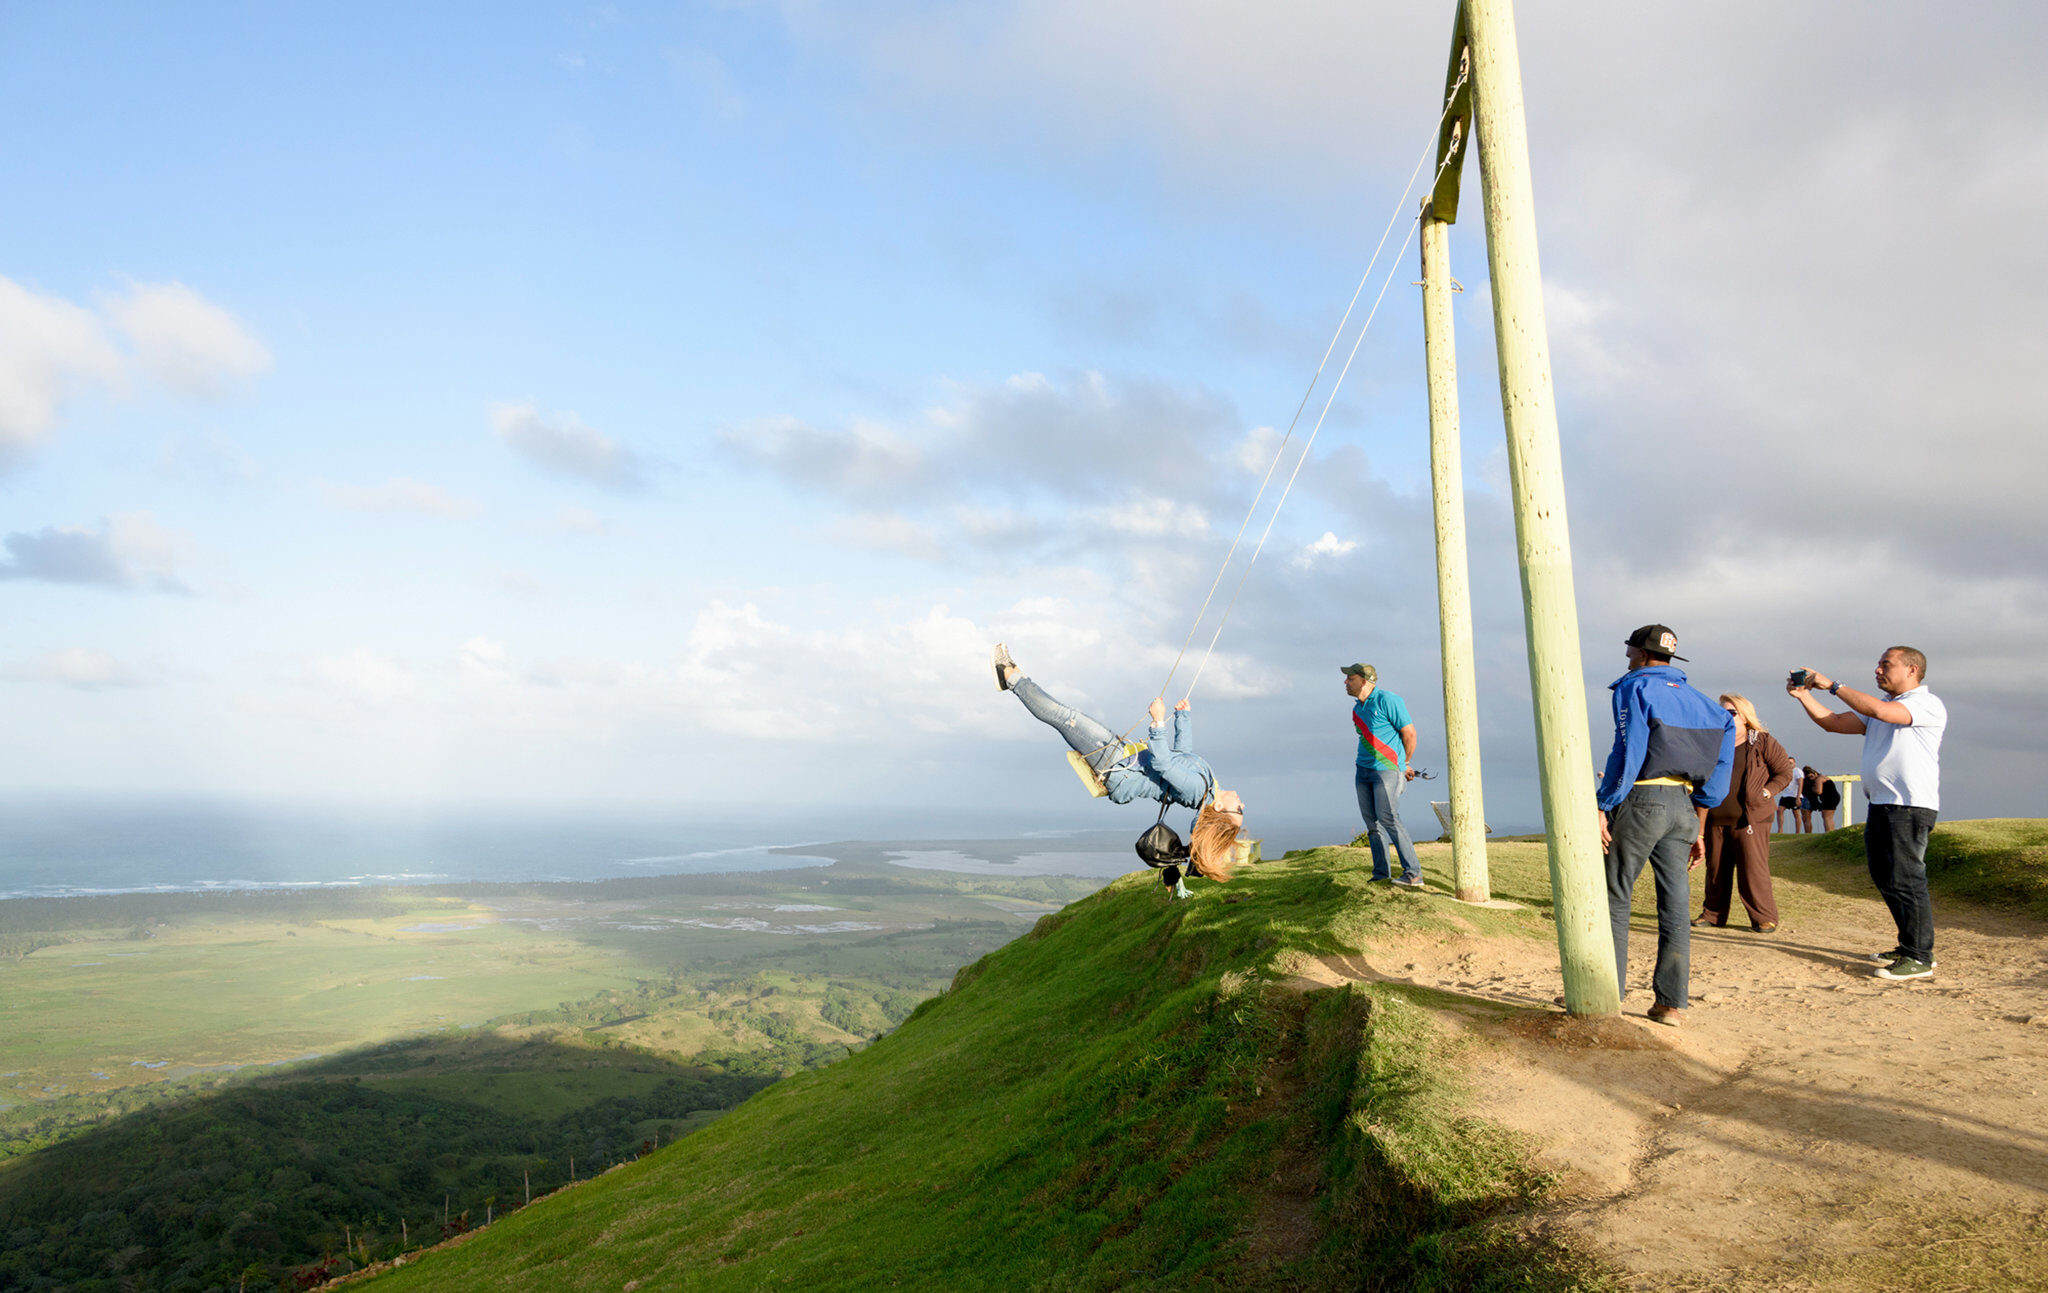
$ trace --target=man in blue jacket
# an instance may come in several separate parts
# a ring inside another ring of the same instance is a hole
[[[1636,630],[1626,641],[1629,671],[1611,685],[1616,733],[1598,795],[1619,990],[1627,992],[1627,949],[1633,888],[1647,861],[1653,871],[1658,913],[1658,949],[1653,981],[1655,1001],[1647,1015],[1652,1021],[1677,1027],[1689,1002],[1689,869],[1704,856],[1703,827],[1706,815],[1727,793],[1734,751],[1734,719],[1716,701],[1688,685],[1685,673],[1672,667],[1677,637],[1667,626],[1652,623]]]

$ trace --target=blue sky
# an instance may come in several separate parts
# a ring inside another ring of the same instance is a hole
[[[986,646],[1001,635],[1042,683],[1128,723],[1158,684],[1434,122],[1451,6],[801,3],[676,6],[0,7],[0,237],[0,780],[18,789],[429,801],[1003,805],[1086,826],[1115,811],[1080,802],[1054,745],[987,682]],[[2041,397],[2027,375],[2040,348],[2043,97],[2029,72],[2042,22],[2025,6],[1984,13],[1998,49],[1929,6],[1525,7],[1523,51],[1596,744],[1623,634],[1652,618],[1677,626],[1702,687],[1750,691],[1801,760],[1852,769],[1854,743],[1814,734],[1770,683],[1801,662],[1855,678],[1894,640],[1923,646],[1950,707],[1953,811],[2033,815],[2048,688],[2013,667],[2039,655]],[[1371,658],[1422,717],[1424,763],[1441,765],[1421,354],[1411,249],[1197,698],[1202,743],[1226,778],[1277,812],[1347,821],[1349,728],[1334,666]],[[1475,201],[1453,233],[1490,817],[1515,826],[1536,820],[1526,677]]]

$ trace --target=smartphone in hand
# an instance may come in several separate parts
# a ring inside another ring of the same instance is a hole
[[[1803,668],[1791,672],[1787,681],[1794,687],[1804,688],[1810,686],[1814,676],[1813,671]]]

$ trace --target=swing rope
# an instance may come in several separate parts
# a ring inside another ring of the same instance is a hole
[[[1299,474],[1384,298],[1400,263],[1420,224],[1420,210],[1411,221],[1402,245],[1388,271],[1374,302],[1343,366],[1332,385],[1329,396],[1310,433],[1262,533],[1259,541],[1247,561],[1232,597],[1219,620],[1203,658],[1182,700],[1191,696],[1202,675],[1229,618]],[[1438,178],[1456,154],[1452,149],[1437,172]]]
[[[1448,119],[1469,74],[1461,67],[1459,78],[1447,95],[1444,108],[1403,191],[1290,422],[1176,658],[1157,694],[1163,696],[1175,678],[1280,464],[1310,398],[1321,379],[1392,232],[1432,151],[1438,147],[1444,121]],[[1216,648],[1220,636],[1279,515],[1365,337],[1420,220],[1419,213],[1413,220],[1338,376],[1238,582],[1182,700],[1190,698]],[[1143,718],[1139,719],[1113,741],[1097,747],[1088,754],[1126,743]],[[1437,180],[1459,152],[1455,141],[1436,172]]]

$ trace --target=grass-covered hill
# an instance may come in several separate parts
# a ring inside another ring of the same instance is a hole
[[[1438,1038],[1404,986],[1365,983],[1319,990],[1296,973],[1311,957],[1345,953],[1434,926],[1549,938],[1541,911],[1487,912],[1369,884],[1364,851],[1326,848],[1257,867],[1229,886],[1197,884],[1195,900],[1174,904],[1148,875],[1133,875],[1041,922],[1030,935],[983,958],[884,1040],[827,1068],[783,1080],[711,1127],[373,1279],[380,1290],[887,1288],[1541,1288],[1580,1285],[1589,1268],[1571,1253],[1514,1235],[1510,1221],[1544,1186],[1509,1135],[1459,1115]],[[1497,890],[1541,902],[1540,844],[1496,848]]]
[[[1937,899],[1950,896],[2040,918],[2048,918],[2048,819],[1984,819],[1938,824],[1930,840],[1926,859],[1931,887]],[[1810,847],[1816,856],[1852,864],[1835,875],[1846,879],[1852,891],[1864,891],[1868,876],[1861,868],[1864,858],[1863,826],[1780,842]]]

